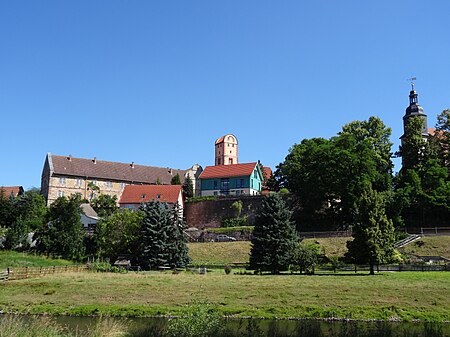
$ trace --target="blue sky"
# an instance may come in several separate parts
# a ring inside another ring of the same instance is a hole
[[[187,168],[196,162],[204,166],[214,164],[214,139],[231,132],[239,139],[239,162],[256,161],[274,167],[283,160],[291,146],[305,138],[334,136],[347,122],[378,116],[392,129],[393,150],[397,149],[402,130],[402,117],[408,103],[409,77],[416,76],[420,102],[428,116],[428,125],[435,125],[435,116],[450,105],[450,31],[449,26],[450,0],[418,1],[413,0],[383,1],[209,1],[133,1],[17,0],[0,2],[0,86],[1,146],[0,185],[40,186],[40,178],[46,152],[80,157],[166,167]]]

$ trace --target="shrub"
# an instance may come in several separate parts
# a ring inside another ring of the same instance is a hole
[[[180,318],[170,320],[167,329],[167,335],[173,337],[205,337],[214,336],[220,334],[221,327],[220,322],[220,314],[209,304],[205,303],[201,303],[188,306],[185,311],[187,312]]]
[[[247,223],[247,216],[243,216],[245,217],[241,217],[227,218],[221,221],[221,227],[225,228],[230,227],[234,227],[245,226]]]
[[[232,269],[231,267],[227,265],[227,266],[224,267],[224,270],[227,275],[229,275],[231,273]]]

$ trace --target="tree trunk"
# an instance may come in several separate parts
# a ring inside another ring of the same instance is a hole
[[[375,274],[374,271],[374,266],[371,262],[369,266],[370,266],[370,275],[374,275]]]

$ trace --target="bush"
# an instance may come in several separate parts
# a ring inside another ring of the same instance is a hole
[[[232,269],[231,267],[227,265],[227,266],[224,267],[224,270],[227,275],[229,275],[231,273]]]
[[[180,318],[170,320],[167,329],[167,335],[173,337],[207,337],[220,335],[221,327],[219,314],[210,304],[204,303],[189,305],[186,309],[186,313]]]
[[[247,216],[243,216],[245,217],[241,217],[227,218],[223,220],[222,219],[221,226],[223,228],[234,227],[245,226],[247,223]]]

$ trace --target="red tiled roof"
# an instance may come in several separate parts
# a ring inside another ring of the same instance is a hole
[[[17,197],[19,195],[23,194],[23,187],[21,186],[1,186],[0,188],[0,192],[3,192],[4,196],[9,197],[11,196],[11,194],[15,197]]]
[[[263,173],[266,179],[269,179],[271,177],[272,173],[272,169],[269,167],[263,166]]]
[[[185,179],[184,175],[186,170],[156,167],[105,161],[64,156],[60,156],[49,154],[48,156],[52,163],[54,174],[59,175],[73,176],[93,178],[109,180],[124,181],[132,183],[142,183],[153,184],[159,179],[160,184],[170,184],[173,177],[178,173],[182,183]]]
[[[120,199],[119,204],[138,204],[149,201],[153,200],[157,200],[163,202],[173,203],[177,202],[182,190],[182,185],[127,185],[124,189],[123,193]],[[158,199],[158,195],[160,196]]]
[[[231,165],[227,165],[207,166],[200,175],[199,179],[222,178],[229,177],[250,176],[257,165],[256,161],[251,163],[235,164]]]
[[[436,129],[434,128],[428,128],[427,131],[429,135],[434,136],[436,132]]]

